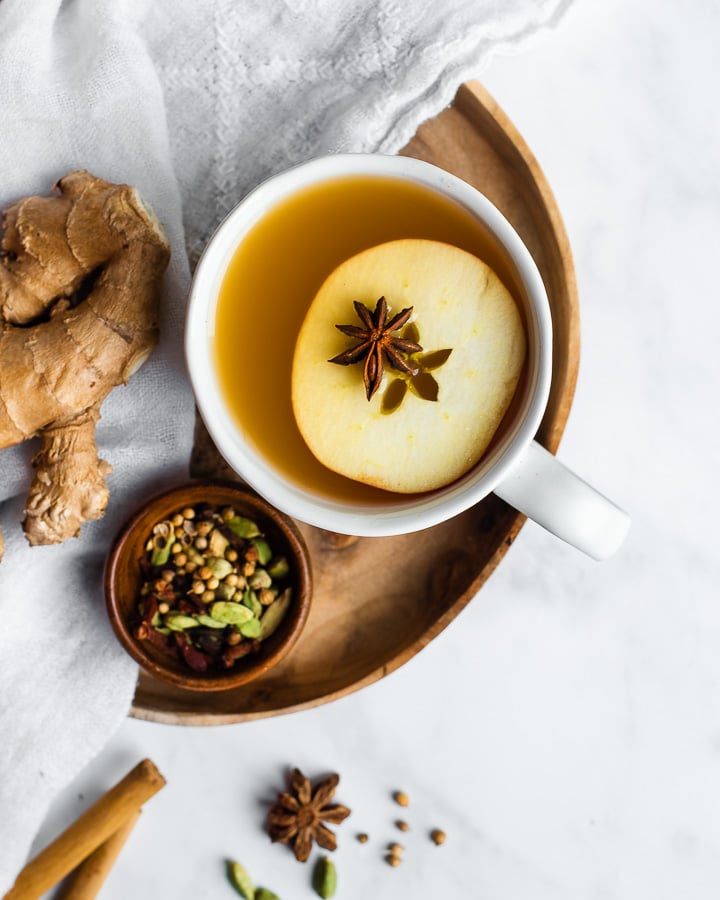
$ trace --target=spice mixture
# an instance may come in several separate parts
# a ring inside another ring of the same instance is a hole
[[[287,559],[275,553],[255,522],[239,515],[231,506],[219,509],[209,504],[200,504],[181,510],[155,525],[145,547],[145,555],[141,562],[143,581],[137,608],[139,619],[134,632],[138,639],[147,641],[169,655],[182,660],[191,669],[199,672],[232,667],[238,659],[258,651],[262,642],[274,633],[284,618],[292,598],[292,592],[287,583],[290,569]]]

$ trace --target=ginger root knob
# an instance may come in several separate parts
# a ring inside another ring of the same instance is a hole
[[[33,461],[35,476],[28,499],[24,529],[30,544],[55,544],[78,534],[83,522],[103,516],[108,496],[105,478],[111,467],[98,457],[94,430],[103,400],[116,385],[124,384],[146,359],[157,342],[160,283],[171,253],[164,231],[136,190],[126,185],[112,184],[81,170],[68,174],[56,184],[56,196],[24,198],[3,212],[0,245],[0,450],[39,435],[42,444]]]

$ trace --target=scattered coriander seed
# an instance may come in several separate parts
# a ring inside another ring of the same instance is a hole
[[[207,581],[213,577],[212,570],[207,566],[202,566],[197,573],[200,579]]]
[[[209,604],[215,600],[215,592],[212,590],[205,590],[201,596],[202,603]]]
[[[182,567],[186,565],[187,561],[187,554],[180,552],[176,556],[175,563],[178,567]]]
[[[442,845],[446,840],[446,836],[445,832],[439,829],[434,829],[431,833],[430,837],[436,845]]]
[[[395,824],[398,829],[403,832],[408,832],[410,829],[410,825],[406,821],[402,820],[397,820]]]
[[[171,521],[173,526],[178,527],[182,526],[184,521],[184,517],[181,513],[177,513],[172,517]]]
[[[186,519],[191,520],[195,518],[195,510],[191,507],[185,507],[181,512],[182,516]]]
[[[186,572],[191,574],[195,572],[197,568],[197,564],[191,561],[189,561],[185,563],[185,568]]]
[[[238,557],[238,554],[236,550],[230,548],[225,551],[225,557],[228,561],[233,562],[237,561]]]
[[[213,576],[208,579],[206,583],[209,590],[213,591],[217,589],[220,583],[219,578]]]
[[[357,836],[357,840],[362,844],[364,844],[368,842],[369,838],[368,834],[366,833],[359,833]]]
[[[174,556],[178,556],[181,552],[183,548],[181,544],[175,541],[171,547],[171,554]]]
[[[191,590],[194,594],[198,594],[199,595],[203,594],[205,590],[205,586],[204,582],[200,580],[197,580],[192,583]]]
[[[401,791],[394,791],[393,798],[398,805],[402,807],[408,807],[410,802],[409,797],[405,792]]]
[[[396,855],[400,855],[405,849],[403,845],[396,842],[394,842],[390,844],[389,843],[388,848],[389,852]]]
[[[225,577],[224,582],[230,586],[237,587],[239,583],[239,577],[236,573],[231,573]]]
[[[388,864],[392,866],[392,867],[396,867],[400,865],[402,861],[401,857],[398,855],[388,854],[385,858]]]

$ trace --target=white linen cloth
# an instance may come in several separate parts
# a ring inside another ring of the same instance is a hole
[[[98,435],[101,456],[113,465],[106,518],[84,526],[81,537],[56,547],[28,548],[21,531],[24,499],[30,484],[32,443],[0,451],[0,522],[6,541],[5,559],[0,566],[0,895],[10,887],[52,799],[106,743],[131,704],[138,670],[114,639],[105,616],[101,572],[109,542],[122,521],[148,493],[186,475],[193,428],[194,407],[182,360],[182,321],[192,262],[223,215],[254,185],[267,176],[301,160],[333,151],[397,152],[422,122],[450,102],[460,82],[479,75],[492,50],[511,48],[561,15],[570,0],[351,0],[207,0],[1,0],[0,5],[0,208],[27,194],[45,193],[62,174],[77,168],[138,187],[163,222],[174,252],[164,286],[161,342],[152,358],[127,386],[115,389],[103,406]]]

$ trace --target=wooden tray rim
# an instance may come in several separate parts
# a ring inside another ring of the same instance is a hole
[[[579,308],[576,279],[569,240],[555,197],[537,160],[522,136],[496,101],[480,83],[472,80],[460,86],[454,103],[468,110],[503,134],[516,156],[514,163],[521,165],[525,178],[536,190],[550,226],[550,234],[545,241],[555,243],[562,263],[563,275],[570,304],[568,312],[570,336],[568,358],[560,393],[564,402],[553,414],[552,429],[542,441],[549,451],[556,452],[570,412],[579,368]],[[166,711],[140,706],[134,701],[129,713],[133,718],[162,724],[203,726],[234,724],[298,712],[329,703],[369,686],[395,671],[417,654],[443,631],[467,605],[494,571],[513,543],[526,519],[521,513],[517,513],[504,540],[470,585],[420,638],[359,680],[322,696],[274,710],[242,713],[210,713]]]

